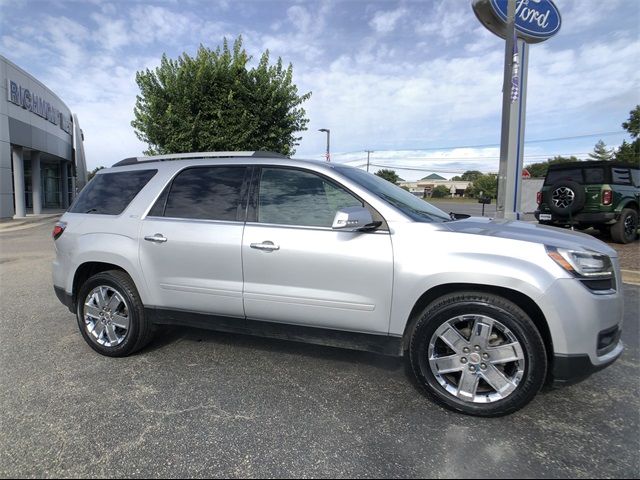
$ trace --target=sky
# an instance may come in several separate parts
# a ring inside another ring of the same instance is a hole
[[[470,0],[375,1],[337,0],[293,1],[190,0],[146,2],[138,1],[60,1],[0,0],[0,53],[47,85],[77,114],[84,133],[88,168],[109,166],[123,158],[141,155],[147,146],[138,140],[130,124],[137,93],[136,71],[158,67],[163,52],[173,59],[185,52],[193,56],[200,44],[213,48],[242,34],[246,48],[256,61],[267,48],[272,58],[293,64],[294,80],[300,93],[313,92],[304,106],[310,121],[295,154],[297,158],[323,159],[326,136],[317,129],[330,128],[332,161],[358,166],[366,162],[366,150],[371,150],[371,172],[388,165],[409,181],[436,172],[447,178],[470,169],[497,172],[501,122],[504,41],[485,29],[474,16]],[[620,125],[640,101],[640,0],[554,0],[564,20],[559,34],[530,48],[529,86],[527,100],[525,164],[562,154],[585,158],[600,138],[612,149],[630,138]]]

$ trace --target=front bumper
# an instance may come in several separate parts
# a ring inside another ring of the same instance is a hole
[[[612,350],[600,364],[594,365],[591,361],[588,355],[554,355],[551,373],[551,377],[554,385],[569,385],[577,383],[587,378],[591,375],[611,365],[622,355],[624,348],[623,342],[619,341]]]
[[[623,320],[623,292],[614,290],[597,293],[590,290],[578,280],[573,278],[557,279],[540,299],[538,303],[546,318],[553,344],[553,355],[550,376],[553,383],[560,384],[575,383],[612,364],[623,352],[624,346],[620,340]],[[616,283],[621,285],[618,273]],[[615,272],[619,272],[616,264]]]

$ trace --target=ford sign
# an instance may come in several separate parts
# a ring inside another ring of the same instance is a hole
[[[559,11],[552,0],[516,0],[515,26],[518,36],[530,43],[536,43],[541,42],[553,36],[561,29],[561,17]],[[474,11],[479,20],[491,31],[504,39],[505,35],[508,7],[508,0],[474,0],[473,5]]]

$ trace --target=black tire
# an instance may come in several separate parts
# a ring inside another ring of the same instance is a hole
[[[612,240],[617,243],[626,244],[632,242],[637,238],[638,220],[638,213],[635,209],[629,208],[624,208],[621,213],[619,220],[615,224],[611,226],[610,231]]]
[[[154,325],[146,319],[142,302],[133,281],[125,272],[117,270],[110,270],[93,275],[79,289],[77,298],[76,315],[79,328],[82,335],[91,348],[103,355],[113,357],[122,357],[130,355],[143,348],[152,340],[155,329]],[[90,333],[83,317],[84,304],[88,296],[98,286],[105,286],[117,292],[121,297],[126,307],[129,323],[129,328],[123,335],[123,340],[118,344],[114,346],[103,345]]]
[[[585,190],[583,186],[576,182],[568,180],[562,180],[553,185],[553,186],[544,193],[544,201],[553,214],[554,213],[557,217],[567,218],[577,213],[584,208],[586,200]],[[554,202],[554,193],[557,192],[564,190],[574,196],[569,205],[559,205]]]
[[[439,404],[451,410],[465,414],[486,417],[495,417],[510,414],[522,408],[530,402],[542,387],[546,379],[547,365],[546,349],[541,336],[535,325],[526,313],[512,302],[496,295],[469,291],[449,294],[440,298],[429,305],[420,315],[413,329],[409,346],[409,356],[413,372],[418,382],[429,396]],[[462,399],[449,392],[438,382],[429,364],[428,351],[430,341],[438,329],[445,323],[461,315],[483,315],[496,320],[509,329],[521,346],[524,360],[524,372],[517,386],[511,393],[504,398],[488,403],[476,403]]]

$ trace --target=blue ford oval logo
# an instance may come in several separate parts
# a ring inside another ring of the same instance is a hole
[[[555,5],[551,0],[516,0],[516,7],[515,22],[517,31],[525,36],[529,36],[538,39],[547,39],[556,34],[559,30],[561,26],[561,17],[559,11]],[[507,21],[508,4],[508,0],[490,0],[491,6],[496,15],[505,22]]]

